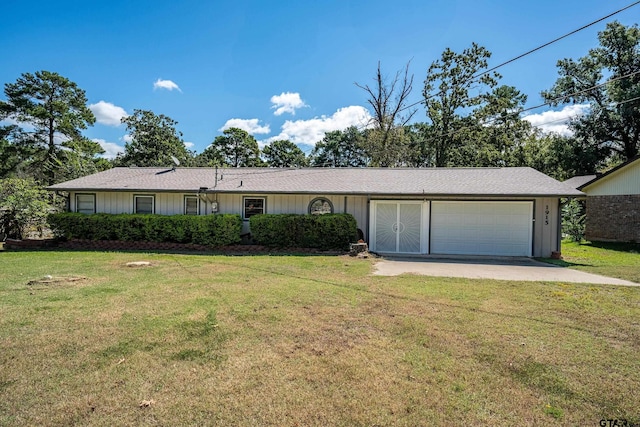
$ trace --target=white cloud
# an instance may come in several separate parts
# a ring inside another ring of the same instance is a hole
[[[102,100],[97,103],[89,105],[89,109],[93,112],[96,117],[97,122],[109,126],[117,126],[121,125],[121,119],[128,116],[128,115],[124,109],[111,103]]]
[[[106,152],[100,156],[109,159],[114,159],[118,153],[124,153],[124,147],[120,146],[116,143],[108,142],[103,139],[99,139],[95,138],[97,139],[92,139],[92,141],[97,142]]]
[[[524,116],[523,119],[529,121],[532,125],[537,127],[542,130],[543,133],[556,133],[563,136],[572,136],[572,131],[568,128],[569,119],[574,118],[586,113],[589,108],[589,104],[578,104],[574,105],[569,105],[558,111],[549,110],[541,113]]]
[[[188,149],[189,149],[193,148],[195,144],[192,142],[184,142],[185,147]]]
[[[13,118],[6,118],[2,120],[0,120],[0,126],[9,126],[16,125],[26,132],[32,132],[36,129],[35,128],[32,123],[26,122],[21,122]]]
[[[131,143],[133,140],[132,136],[128,134],[126,134],[120,139],[124,142],[127,143]]]
[[[234,118],[228,120],[218,131],[223,131],[232,127],[241,129],[247,132],[252,135],[259,134],[267,134],[271,132],[269,124],[264,125],[260,125],[259,119],[244,119]]]
[[[282,126],[281,133],[262,142],[267,143],[277,140],[289,140],[297,144],[308,144],[313,146],[324,137],[325,132],[339,130],[343,130],[351,126],[356,126],[360,128],[367,127],[371,121],[371,116],[368,110],[361,106],[349,106],[337,110],[332,116],[322,116],[307,120],[286,121]]]
[[[170,91],[175,90],[173,89],[180,91],[178,92],[182,92],[182,91],[176,83],[170,80],[164,80],[159,78],[154,84],[154,90],[157,89],[166,89]]]
[[[279,116],[286,112],[295,115],[296,110],[307,106],[302,100],[299,93],[284,92],[279,95],[272,96],[270,100],[272,104],[274,104],[271,108],[276,110],[273,115]]]

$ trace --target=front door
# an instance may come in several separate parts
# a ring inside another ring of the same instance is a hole
[[[398,253],[422,253],[427,251],[423,249],[423,232],[424,228],[423,214],[424,203],[408,201],[404,202],[390,201],[377,201],[373,203],[374,228],[372,250],[379,252]]]

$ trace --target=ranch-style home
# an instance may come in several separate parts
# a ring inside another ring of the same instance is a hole
[[[548,257],[555,251],[561,251],[560,198],[585,196],[581,192],[531,168],[256,168],[152,168],[131,167],[112,169],[52,186],[48,189],[68,194],[68,209],[73,212],[91,213],[137,213],[205,215],[220,213],[240,214],[244,221],[244,233],[250,232],[248,219],[253,215],[265,213],[292,213],[297,214],[350,213],[356,218],[359,230],[373,252],[399,254],[443,254]]]

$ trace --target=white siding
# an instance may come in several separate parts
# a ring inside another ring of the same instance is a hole
[[[151,195],[155,197],[155,213],[164,215],[184,214],[184,195],[195,195],[195,193],[146,193],[138,192],[134,193],[124,192],[96,192],[96,212],[101,213],[119,214],[126,213],[133,213],[134,209],[134,195]],[[71,193],[70,200],[70,211],[75,211],[75,193]]]
[[[556,198],[540,198],[535,200],[534,245],[533,257],[550,257],[553,251],[559,251],[559,212],[559,200]]]
[[[365,240],[368,240],[368,231],[369,203],[367,197],[363,196],[346,196],[346,213],[353,215],[356,220],[358,228],[363,232]]]
[[[584,191],[589,196],[624,195],[636,195],[640,194],[640,159],[631,163],[608,176],[604,177],[591,185],[587,186]]]
[[[307,214],[310,202],[319,197],[327,198],[333,205],[334,209],[334,213],[345,213],[345,200],[346,202],[346,212],[354,215],[358,224],[358,228],[365,231],[367,227],[367,201],[366,197],[358,196],[352,196],[317,194],[237,194],[222,193],[208,195],[210,201],[217,200],[218,204],[218,213],[229,214],[242,214],[243,210],[243,199],[246,197],[260,197],[265,198],[266,213],[271,214],[291,213],[296,214]],[[243,233],[249,233],[249,228],[248,221],[243,221]],[[206,214],[210,213],[211,204],[207,203]]]

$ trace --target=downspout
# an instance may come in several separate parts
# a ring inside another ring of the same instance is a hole
[[[557,225],[556,242],[556,251],[561,254],[562,232],[562,212],[564,203],[563,202],[561,198],[559,198],[558,201]]]
[[[370,244],[371,244],[370,239],[370,202],[371,198],[369,193],[367,196],[366,222],[366,232],[365,236],[366,236],[365,240]]]

